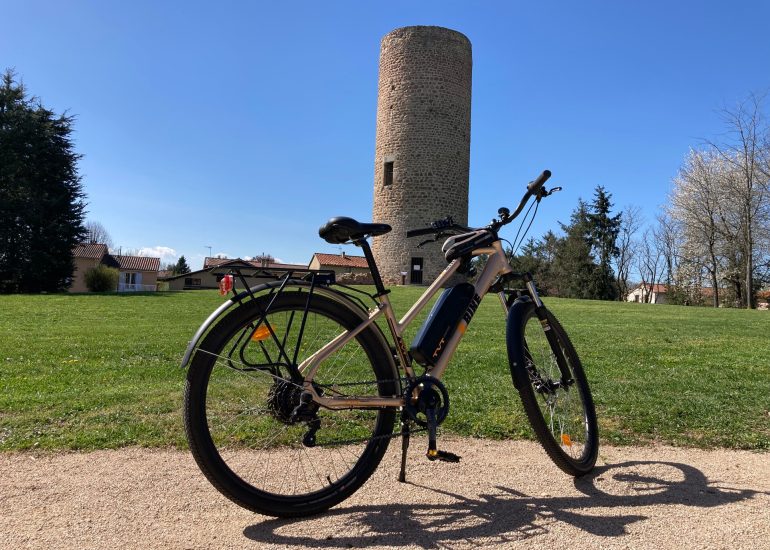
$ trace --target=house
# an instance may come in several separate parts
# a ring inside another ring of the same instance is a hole
[[[243,269],[243,273],[247,278],[248,283],[252,286],[260,283],[274,280],[283,276],[290,271],[297,277],[302,277],[308,274],[308,265],[288,264],[276,262],[270,257],[263,256],[253,260],[205,257],[203,269],[184,274],[166,276],[158,279],[168,284],[168,290],[184,290],[217,289],[223,276],[233,269]],[[243,284],[239,282],[235,284]]]
[[[663,304],[668,303],[667,295],[668,289],[666,285],[658,284],[651,285],[643,282],[632,290],[627,296],[627,302],[636,302],[658,304]]]
[[[89,292],[88,288],[85,282],[85,274],[88,270],[101,264],[118,269],[120,273],[118,284],[116,290],[120,292],[139,291],[155,291],[160,263],[160,258],[119,255],[110,254],[106,245],[97,243],[82,243],[75,246],[72,251],[74,268],[72,282],[69,288],[69,292]]]
[[[160,258],[117,255],[112,257],[117,261],[120,274],[118,285],[118,292],[141,291],[155,291],[157,288],[157,280],[160,264]]]
[[[329,270],[334,271],[336,280],[341,283],[352,284],[373,284],[373,280],[365,256],[353,256],[346,254],[344,251],[340,254],[314,253],[309,264],[310,269],[315,270]]]

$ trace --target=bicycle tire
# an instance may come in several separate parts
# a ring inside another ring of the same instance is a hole
[[[270,307],[267,318],[275,334],[288,346],[299,331],[301,317],[308,300],[308,292],[285,290],[276,297],[264,295],[240,305],[210,330],[194,353],[187,376],[184,403],[185,430],[193,457],[205,476],[222,494],[242,507],[263,514],[279,517],[295,517],[316,514],[342,501],[358,489],[373,473],[386,451],[393,429],[395,409],[350,409],[339,412],[321,408],[317,413],[321,426],[316,435],[316,444],[308,448],[302,441],[311,426],[303,422],[292,423],[288,418],[299,401],[300,390],[291,382],[285,368],[278,367],[281,377],[261,371],[243,370],[249,365],[256,365],[258,357],[271,359],[275,366],[278,347],[271,337],[255,341],[261,312]],[[321,365],[314,379],[327,392],[336,391],[330,383],[366,385],[370,395],[391,396],[398,394],[398,376],[384,338],[375,327],[368,327]],[[297,339],[297,364],[336,335],[359,325],[367,317],[338,301],[315,294],[310,302],[302,340]],[[272,355],[263,349],[270,344],[276,349]],[[238,361],[233,364],[232,353],[238,347]]]
[[[588,382],[578,355],[563,328],[553,314],[546,309],[548,324],[558,343],[558,349],[553,349],[536,314],[534,303],[528,300],[518,300],[513,304],[507,319],[506,335],[510,367],[514,384],[518,391],[528,419],[538,440],[552,461],[563,471],[574,476],[580,476],[592,471],[597,458],[599,438],[595,409]],[[561,353],[573,381],[568,387],[558,385],[561,375],[556,359],[556,353]]]

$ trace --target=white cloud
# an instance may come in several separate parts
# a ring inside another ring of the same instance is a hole
[[[213,257],[218,258],[234,258],[229,253],[223,252],[217,252],[217,253],[213,255]]]
[[[157,257],[161,258],[161,265],[169,263],[176,262],[178,258],[177,252],[172,248],[164,246],[157,246],[153,247],[144,247],[139,249],[138,256]]]

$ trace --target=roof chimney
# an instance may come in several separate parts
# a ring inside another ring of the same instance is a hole
[[[344,260],[346,258],[345,251],[342,251],[341,256]]]

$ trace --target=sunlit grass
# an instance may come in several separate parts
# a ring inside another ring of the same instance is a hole
[[[76,295],[0,296],[0,449],[88,449],[126,446],[185,446],[180,412],[185,373],[178,367],[183,351],[197,327],[223,299],[214,291],[136,295]],[[602,440],[618,444],[657,442],[706,447],[715,446],[756,449],[770,449],[770,313],[753,311],[549,299],[545,301],[564,325],[583,361],[596,401]],[[532,437],[512,383],[506,360],[504,318],[496,296],[484,300],[444,378],[450,393],[451,411],[443,429],[457,434],[493,438]],[[420,293],[418,288],[396,288],[391,295],[396,312],[403,315]]]

